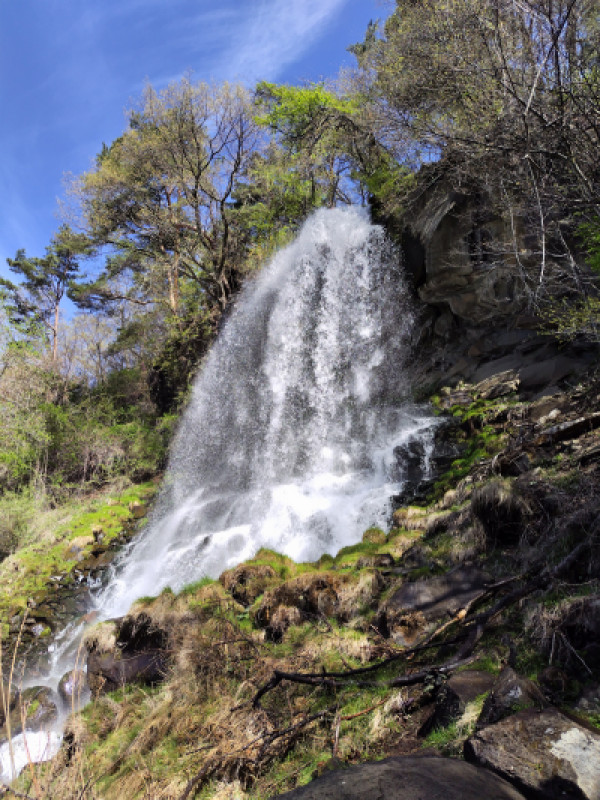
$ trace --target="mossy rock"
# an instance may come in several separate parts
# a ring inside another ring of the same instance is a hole
[[[387,537],[385,532],[381,528],[373,527],[365,531],[362,537],[362,542],[366,544],[370,544],[381,545],[386,543]]]

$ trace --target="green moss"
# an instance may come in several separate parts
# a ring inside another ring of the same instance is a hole
[[[179,596],[184,597],[194,595],[201,589],[205,587],[216,583],[216,580],[206,576],[197,581],[187,585],[180,591]]]
[[[57,523],[57,511],[45,513],[37,524],[46,524],[50,529],[12,555],[10,562],[6,561],[0,566],[0,618],[6,620],[27,609],[29,599],[34,597],[38,603],[43,601],[45,595],[52,596],[56,588],[51,578],[64,577],[77,568],[81,560],[89,557],[97,546],[94,534],[101,530],[103,550],[120,539],[126,528],[134,523],[134,515],[131,509],[137,504],[148,501],[157,489],[153,482],[97,494],[82,505],[81,500],[74,499],[60,508],[60,516]],[[73,548],[71,543],[76,540],[80,546]]]
[[[436,728],[423,740],[423,748],[434,748],[443,752],[447,751],[448,747],[454,743],[458,736],[458,730],[457,723],[455,722],[444,728]]]
[[[504,446],[505,435],[488,422],[517,402],[516,396],[497,400],[476,399],[470,406],[451,406],[449,412],[456,422],[455,436],[459,439],[464,436],[465,444],[463,454],[452,463],[450,469],[439,478],[427,500],[428,505],[434,503],[441,499],[447,490],[456,486],[463,478],[467,476],[477,462],[492,456]]]
[[[500,672],[500,666],[498,662],[498,659],[488,654],[484,654],[475,661],[461,668],[457,671],[472,670],[478,670],[488,672],[495,675]]]

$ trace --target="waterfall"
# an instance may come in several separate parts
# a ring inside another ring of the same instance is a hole
[[[260,547],[269,547],[299,560],[311,560],[358,540],[367,526],[387,524],[391,496],[399,490],[402,474],[393,450],[430,427],[432,422],[407,404],[408,385],[404,367],[413,320],[400,264],[380,227],[371,224],[364,209],[349,208],[318,211],[306,222],[294,243],[281,251],[261,273],[247,285],[200,372],[174,442],[167,477],[148,528],[125,555],[107,589],[98,596],[98,607],[103,618],[124,614],[137,597],[156,593],[168,585],[175,590],[203,576],[215,577],[226,568],[252,556]]]
[[[250,557],[261,547],[269,547],[299,560],[312,560],[358,541],[366,527],[388,525],[391,497],[401,491],[406,469],[400,456],[411,443],[431,441],[432,419],[409,402],[405,363],[414,319],[399,261],[380,227],[372,225],[364,209],[349,208],[318,211],[305,223],[296,240],[247,284],[201,369],[174,441],[167,474],[149,523],[112,568],[108,583],[95,594],[99,619],[121,616],[138,597],[156,594],[169,585],[175,591],[204,576],[216,577],[224,570]],[[51,658],[51,683],[73,665],[69,662],[82,628],[76,624],[58,637]],[[7,759],[6,747],[0,749],[3,762]]]

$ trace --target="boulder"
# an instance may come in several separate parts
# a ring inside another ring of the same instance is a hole
[[[426,736],[435,729],[446,727],[461,717],[466,710],[467,704],[484,694],[490,691],[495,681],[495,677],[487,672],[476,670],[465,670],[450,677],[448,681],[442,684],[436,695],[434,711],[419,729],[419,736]]]
[[[512,370],[507,370],[484,380],[477,384],[474,388],[475,394],[482,399],[492,400],[516,392],[520,385],[520,381],[517,373]]]
[[[524,709],[535,708],[540,709],[546,707],[548,703],[541,691],[532,680],[521,677],[510,667],[505,667],[493,684],[490,692],[483,705],[477,724],[478,728],[495,723],[506,717]]]
[[[127,684],[138,683],[151,685],[162,682],[166,676],[169,660],[167,654],[161,650],[150,650],[126,654],[117,650],[112,653],[99,654],[94,652],[88,655],[87,666],[87,675],[89,690],[95,695],[115,690],[121,688]]]
[[[13,737],[23,731],[23,720],[26,730],[39,731],[48,729],[56,720],[58,716],[58,697],[50,688],[43,686],[34,686],[24,690],[16,700],[10,712],[10,730]],[[8,740],[8,728],[4,719],[4,723],[0,730],[0,744]]]
[[[58,711],[57,695],[50,688],[43,686],[35,686],[24,690],[21,695],[20,704],[25,711],[26,719],[26,728],[33,730],[42,730],[48,728],[57,719]]]
[[[85,645],[88,652],[87,663],[87,675],[88,685],[93,695],[115,690],[129,683],[155,684],[164,680],[170,663],[169,640],[167,633],[158,626],[144,611],[98,625],[86,636]]]
[[[378,611],[378,627],[383,635],[391,638],[400,645],[411,646],[423,631],[434,621],[454,616],[482,591],[489,579],[486,573],[475,567],[463,566],[452,570],[446,574],[402,584],[388,599]]]
[[[87,689],[87,681],[85,672],[82,670],[74,669],[64,674],[60,680],[58,686],[58,693],[62,701],[66,704],[70,706],[82,707],[86,703],[88,698]]]
[[[547,709],[542,711],[522,711],[498,723],[481,729],[465,742],[464,752],[466,760],[491,769],[513,783],[527,797],[542,800],[600,800],[600,733],[579,723],[555,709]]]
[[[424,442],[420,440],[411,440],[395,447],[393,452],[395,461],[391,476],[392,481],[402,484],[402,495],[405,504],[418,493],[419,488],[428,474],[428,460]]]
[[[537,439],[535,445],[552,444],[571,439],[575,439],[590,431],[595,430],[600,426],[600,412],[596,412],[586,416],[564,422],[551,427],[544,430]]]
[[[523,800],[523,796],[508,783],[487,770],[475,767],[462,761],[432,756],[406,756],[389,758],[376,762],[369,762],[348,768],[328,772],[305,786],[275,797],[270,800],[422,800],[514,800]]]
[[[263,564],[242,564],[237,567],[226,571],[218,579],[227,592],[231,594],[236,601],[245,606],[251,605],[266,589],[271,587],[278,582],[277,574],[271,566]]]
[[[550,358],[532,363],[530,362],[519,371],[519,377],[522,389],[533,389],[542,386],[546,386],[553,385],[564,378],[582,368],[583,364],[578,364],[574,359],[566,356],[558,355]]]

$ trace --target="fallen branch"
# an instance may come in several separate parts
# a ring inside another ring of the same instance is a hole
[[[376,664],[341,672],[304,673],[275,670],[270,680],[258,690],[252,702],[254,708],[259,707],[261,698],[284,681],[308,685],[338,689],[350,683],[360,687],[393,687],[413,685],[427,681],[432,675],[439,674],[446,675],[474,660],[472,654],[487,627],[498,614],[538,589],[544,588],[572,566],[589,546],[589,542],[583,541],[554,568],[547,568],[536,577],[508,594],[484,612],[468,617],[468,612],[475,606],[507,586],[524,577],[506,579],[486,588],[455,614],[453,618],[439,626],[425,641],[414,647],[394,654]],[[445,663],[395,678],[388,682],[358,680],[359,676],[374,672],[401,658],[408,658],[417,653],[432,646],[432,641],[456,622],[461,622],[469,631],[466,641],[455,656]]]

